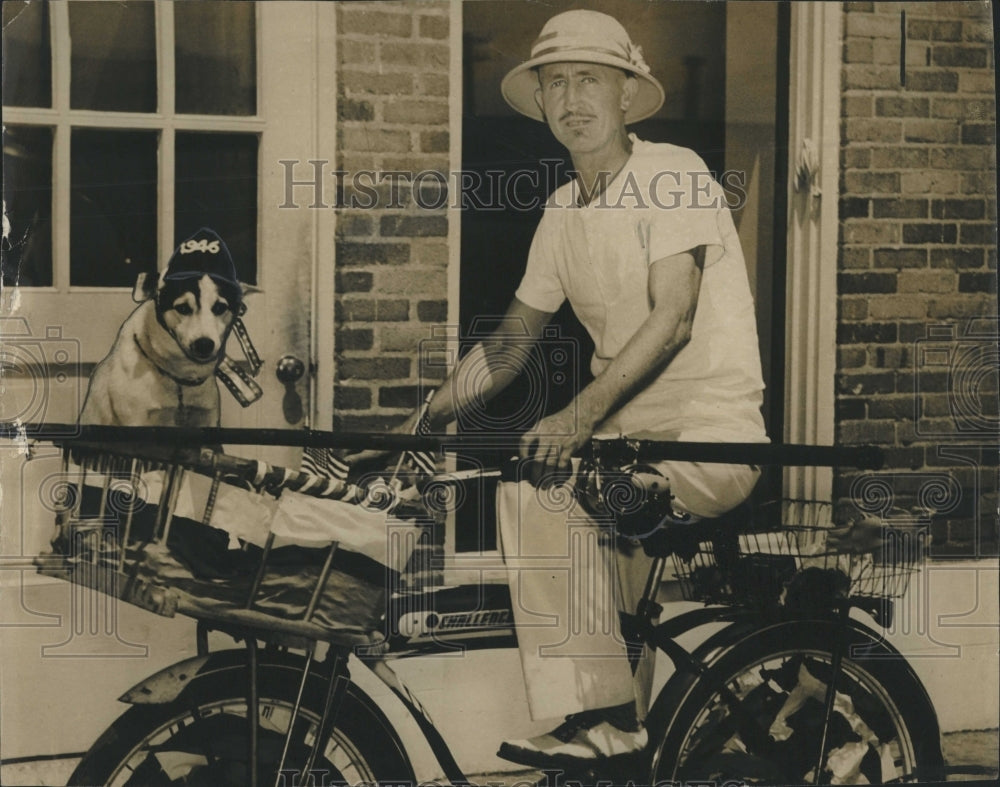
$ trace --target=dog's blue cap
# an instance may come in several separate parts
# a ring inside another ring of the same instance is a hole
[[[212,278],[238,285],[239,283],[234,263],[227,246],[220,236],[211,229],[203,227],[178,245],[170,259],[163,279],[168,280],[189,278],[207,274]]]

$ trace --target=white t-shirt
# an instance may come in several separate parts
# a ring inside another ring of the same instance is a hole
[[[763,386],[753,303],[739,240],[721,188],[711,177],[706,165],[693,151],[673,145],[643,142],[632,135],[633,152],[624,168],[609,183],[603,194],[584,207],[578,206],[576,181],[563,185],[551,195],[533,239],[526,270],[515,296],[525,304],[545,312],[555,312],[566,298],[596,345],[590,368],[596,376],[606,368],[649,315],[648,266],[655,261],[702,246],[707,246],[697,308],[690,341],[659,375],[600,425],[596,433],[658,432],[667,439],[766,442],[761,410]]]

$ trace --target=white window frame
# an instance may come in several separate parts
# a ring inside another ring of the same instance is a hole
[[[158,158],[158,254],[162,257],[169,256],[173,249],[175,135],[177,131],[237,132],[262,134],[266,124],[260,112],[262,102],[260,78],[256,79],[258,114],[247,116],[175,114],[174,65],[174,4],[170,2],[154,2],[157,53],[157,111],[150,113],[100,111],[70,108],[71,52],[68,2],[49,4],[53,71],[51,108],[4,107],[5,123],[20,125],[38,125],[50,127],[54,132],[53,170],[53,284],[50,289],[62,292],[69,291],[70,193],[67,187],[70,168],[70,136],[72,128],[90,128],[128,130],[155,130],[161,133]],[[88,287],[73,286],[72,292],[106,292],[110,290],[125,291],[130,288]],[[258,12],[255,44],[259,60],[262,31]]]
[[[42,126],[53,130],[52,173],[52,285],[26,288],[31,304],[30,319],[40,325],[59,324],[85,324],[96,313],[115,313],[132,287],[70,286],[71,226],[70,200],[71,136],[74,127],[115,130],[156,131],[160,134],[157,158],[157,261],[167,260],[174,248],[175,136],[178,131],[236,132],[263,135],[267,119],[261,114],[262,96],[261,60],[263,28],[260,8],[256,7],[257,114],[250,116],[175,114],[174,63],[174,2],[155,2],[157,111],[149,113],[100,111],[70,108],[71,50],[68,2],[50,3],[50,43],[52,55],[52,106],[47,108],[3,107],[4,124]],[[82,300],[57,297],[68,294],[92,296]],[[100,359],[87,357],[82,360],[92,363]],[[258,182],[262,175],[258,160]],[[258,193],[258,216],[261,207]]]

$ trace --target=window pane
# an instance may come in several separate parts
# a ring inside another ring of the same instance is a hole
[[[158,132],[74,129],[71,140],[71,284],[79,286],[134,286],[138,273],[157,270],[157,164]]]
[[[257,283],[257,181],[258,137],[252,134],[225,134],[176,132],[175,243],[179,243],[203,226],[215,230],[224,240],[232,253],[240,281],[251,284]]]
[[[51,58],[48,3],[18,1],[2,2],[3,86],[3,103],[7,106],[51,107]]]
[[[9,233],[2,243],[2,280],[4,286],[48,286],[52,284],[52,160],[53,132],[51,128],[45,127],[6,125],[3,130],[3,187],[5,218],[9,223]]]
[[[154,3],[150,2],[114,2],[102,1],[72,2],[68,5],[71,42],[71,108],[112,111],[155,112],[157,107]]]
[[[175,31],[175,105],[177,113],[194,114],[251,115],[256,114],[256,62],[255,3],[212,1],[176,3],[174,7]]]

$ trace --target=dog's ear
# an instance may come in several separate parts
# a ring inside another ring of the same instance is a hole
[[[245,300],[242,300],[247,294],[264,292],[259,287],[249,284],[241,282],[240,285],[241,289],[241,302],[240,307],[237,313],[237,316],[241,316],[247,312],[247,306]]]
[[[141,303],[154,297],[156,293],[159,276],[159,272],[154,272],[148,273],[144,272],[138,274],[132,295],[133,299],[136,303]]]

